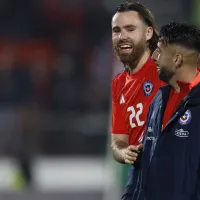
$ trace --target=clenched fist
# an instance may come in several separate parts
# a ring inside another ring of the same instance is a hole
[[[142,149],[143,147],[143,145],[141,144],[137,146],[132,145],[128,146],[128,148],[124,150],[123,154],[124,162],[127,164],[133,164],[137,159],[138,155]]]

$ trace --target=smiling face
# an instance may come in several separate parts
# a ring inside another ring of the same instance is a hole
[[[152,59],[156,62],[156,65],[158,70],[159,78],[163,81],[167,83],[171,82],[169,81],[174,77],[177,67],[176,58],[175,52],[171,46],[165,44],[164,41],[160,40],[158,43],[157,48],[153,53],[152,55]]]
[[[128,65],[137,60],[140,59],[144,52],[147,48],[147,40],[148,40],[152,37],[153,33],[153,31],[151,27],[147,27],[142,20],[139,15],[136,11],[128,11],[126,12],[118,12],[113,16],[112,23],[112,40],[114,52],[116,56],[123,64]]]

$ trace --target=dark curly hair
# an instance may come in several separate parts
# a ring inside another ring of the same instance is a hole
[[[171,44],[175,44],[180,45],[188,49],[192,49],[198,51],[196,52],[200,52],[200,31],[198,27],[192,24],[187,23],[183,22],[172,22],[168,24],[163,26],[162,25],[160,32],[159,37],[167,43]]]
[[[153,29],[153,35],[151,39],[149,41],[149,48],[152,54],[155,49],[156,49],[158,40],[158,33],[156,28],[156,24],[154,18],[154,17],[150,10],[139,2],[136,2],[126,1],[120,4],[119,4],[116,10],[116,12],[121,12],[136,11],[139,15],[142,21],[148,26],[152,27]]]

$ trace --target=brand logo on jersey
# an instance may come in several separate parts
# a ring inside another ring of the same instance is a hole
[[[124,104],[125,102],[125,100],[123,95],[122,93],[120,100],[120,104]]]
[[[175,131],[175,135],[178,137],[188,137],[189,136],[189,132],[187,131],[182,130],[184,129],[178,129],[180,130],[176,129]]]
[[[179,122],[181,125],[185,125],[189,123],[191,120],[192,115],[191,117],[191,112],[192,111],[188,110],[184,113],[184,115],[180,117]]]
[[[153,90],[153,85],[150,81],[146,81],[143,86],[144,94],[147,96],[151,95],[151,94]]]

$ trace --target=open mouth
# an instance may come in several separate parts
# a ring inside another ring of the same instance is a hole
[[[119,45],[120,52],[123,53],[128,53],[132,52],[133,47],[131,46],[133,45],[127,44],[121,44],[123,45]]]

